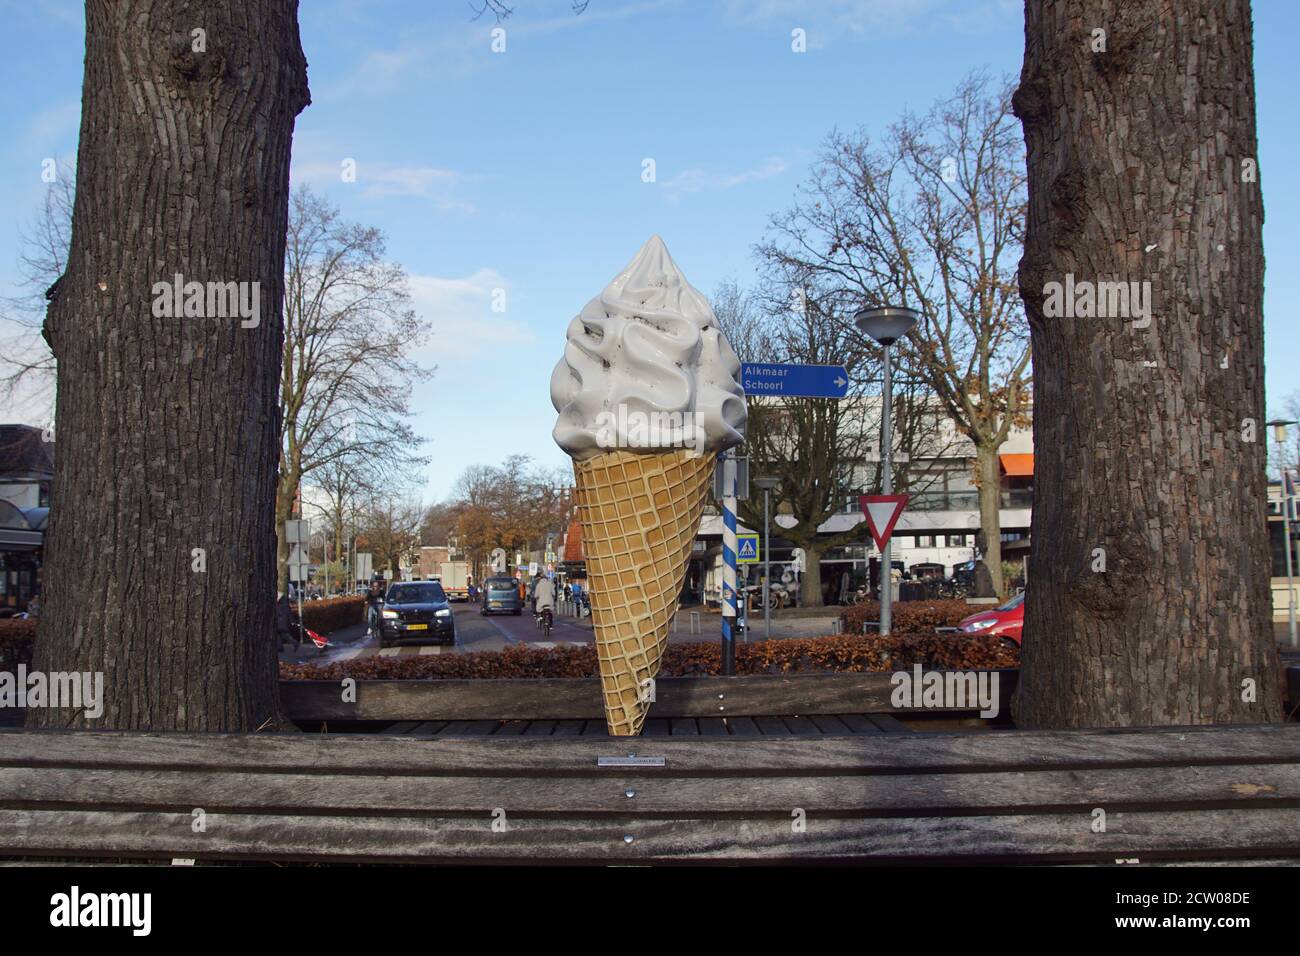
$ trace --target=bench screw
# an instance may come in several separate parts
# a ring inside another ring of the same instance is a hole
[[[630,799],[635,797],[635,791],[631,789],[627,789],[624,794],[626,798]]]
[[[634,839],[632,835],[625,835],[623,839],[625,844],[631,844]]]

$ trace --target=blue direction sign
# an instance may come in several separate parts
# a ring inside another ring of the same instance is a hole
[[[737,534],[737,564],[759,563],[759,534]]]
[[[799,365],[756,363],[742,363],[742,388],[747,395],[766,395],[791,397],[842,398],[847,396],[848,380],[846,369],[842,366],[820,365]]]

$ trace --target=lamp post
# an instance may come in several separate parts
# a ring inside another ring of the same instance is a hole
[[[752,482],[764,492],[764,525],[763,538],[765,550],[764,555],[763,604],[764,609],[765,639],[771,640],[771,623],[770,604],[771,598],[770,545],[770,493],[780,486],[780,480],[772,477],[758,477]]]
[[[1289,483],[1288,470],[1284,461],[1281,467],[1284,527],[1284,548],[1287,585],[1288,623],[1289,644],[1293,648],[1297,647],[1297,630],[1295,609],[1296,599],[1293,581],[1293,571],[1290,517],[1292,496],[1289,492]],[[1294,421],[1276,419],[1266,423],[1274,428],[1274,442],[1280,446],[1284,446],[1287,427],[1298,423]]]
[[[920,314],[912,309],[896,306],[862,309],[854,315],[855,326],[883,347],[882,494],[892,494],[892,408],[891,347],[894,342],[908,333],[919,322]],[[889,635],[892,623],[892,584],[891,541],[887,540],[882,552],[880,635]]]

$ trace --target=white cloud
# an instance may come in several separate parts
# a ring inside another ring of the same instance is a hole
[[[399,197],[414,197],[428,199],[441,211],[474,214],[477,210],[473,204],[457,195],[461,187],[478,179],[476,176],[434,166],[399,166],[371,163],[360,157],[342,154],[338,160],[306,160],[293,162],[290,180],[295,184],[333,186],[341,183],[342,162],[346,157],[356,161],[356,187],[360,188],[362,197],[368,199]]]
[[[814,6],[803,0],[726,0],[726,14],[732,20],[749,23],[784,21],[783,29],[803,28],[808,31],[807,42],[810,49],[822,48],[829,41],[845,34],[862,35],[883,30],[903,31],[910,27],[927,27],[938,8],[948,5],[949,0],[823,0]]]
[[[490,348],[514,348],[534,342],[536,337],[531,329],[522,322],[510,318],[511,298],[510,283],[495,269],[481,268],[466,277],[452,278],[411,274],[409,281],[413,307],[421,318],[431,323],[435,337],[426,346],[428,358],[437,361],[448,355],[461,357],[479,354]],[[493,312],[494,298],[504,294],[505,312]]]
[[[531,37],[592,28],[598,23],[641,16],[680,6],[682,0],[646,0],[615,7],[593,4],[576,16],[567,4],[558,5],[555,15],[538,15],[520,5],[512,4],[516,12],[501,23],[489,14],[460,21],[417,24],[407,28],[395,46],[365,53],[345,78],[326,92],[328,98],[351,94],[367,97],[406,85],[431,82],[435,77],[463,77],[499,62],[500,55],[491,52],[492,31],[499,27],[506,31],[506,56],[511,44]]]
[[[663,187],[670,201],[676,202],[684,195],[704,191],[725,190],[749,183],[768,179],[780,175],[789,167],[786,161],[779,157],[773,157],[757,168],[730,175],[717,174],[696,168],[685,170],[663,183]]]

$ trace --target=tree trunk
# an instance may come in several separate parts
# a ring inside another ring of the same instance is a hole
[[[802,576],[801,587],[801,607],[820,607],[824,606],[822,590],[822,579],[820,566],[821,552],[813,543],[806,542],[802,543],[796,542],[805,552],[805,570]]]
[[[1014,106],[1024,125],[1028,154],[1029,214],[1019,283],[1032,328],[1036,503],[1018,719],[1022,727],[1131,726],[1274,721],[1281,717],[1280,669],[1271,627],[1263,433],[1262,202],[1255,175],[1256,143],[1250,8],[1247,0],[1137,0],[1119,8],[1110,0],[1037,0],[1026,4],[1026,56]],[[1142,285],[1088,317],[1088,282],[1150,283],[1145,314]]]
[[[45,323],[59,366],[57,389],[58,449],[45,573],[46,595],[33,666],[41,671],[102,672],[105,706],[99,719],[85,718],[81,709],[28,709],[28,725],[191,731],[253,731],[278,713],[273,617],[275,570],[274,504],[279,441],[277,413],[289,159],[294,117],[310,101],[293,0],[247,0],[182,4],[91,0],[86,5],[86,55],[70,261]],[[170,285],[177,273],[188,283],[259,283],[256,316],[216,318],[205,299],[202,317],[160,317],[160,282]]]
[[[1002,596],[1004,587],[1001,552],[1000,499],[1000,480],[999,459],[996,447],[991,448],[983,445],[976,445],[977,477],[981,530],[985,539],[985,545],[981,560],[988,570],[994,594],[985,596]]]

